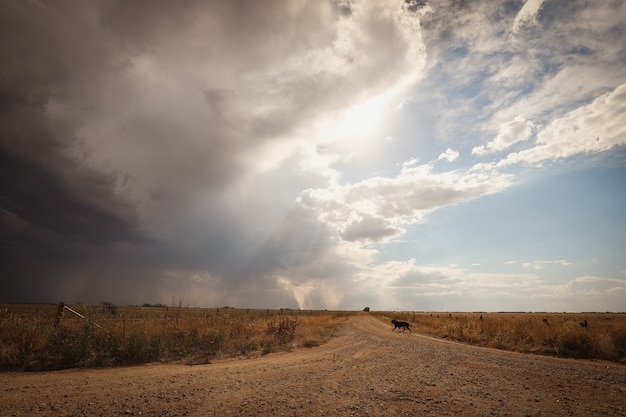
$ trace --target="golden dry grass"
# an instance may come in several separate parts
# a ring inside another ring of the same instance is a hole
[[[566,357],[597,359],[626,362],[626,314],[608,313],[424,313],[409,312],[396,313],[376,313],[381,319],[387,321],[393,318],[409,321],[413,324],[412,330],[431,335],[480,346],[529,353],[535,353]],[[587,320],[588,326],[584,328],[579,324]]]
[[[110,366],[151,362],[184,360],[188,364],[207,363],[214,359],[233,357],[247,357],[298,348],[318,346],[332,337],[333,331],[350,313],[319,311],[228,309],[200,309],[177,307],[118,307],[115,315],[101,305],[77,305],[69,307],[86,317],[81,319],[65,309],[61,322],[56,322],[57,305],[1,305],[0,310],[0,369],[37,370],[98,366]]]
[[[101,305],[74,305],[70,307],[86,317],[82,319],[66,310],[60,323],[55,321],[57,305],[14,305],[0,305],[0,370],[41,370],[77,367],[101,367],[165,361],[183,361],[188,364],[207,363],[214,359],[258,356],[280,351],[319,346],[334,336],[341,323],[357,312],[341,311],[262,310],[222,308],[203,309],[176,307],[118,307],[115,315]],[[480,346],[529,353],[626,362],[626,314],[491,313],[370,312],[387,323],[393,318],[411,322],[413,331]],[[585,320],[589,323],[585,329],[578,324]]]

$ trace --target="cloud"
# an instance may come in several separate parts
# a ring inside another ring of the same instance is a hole
[[[565,285],[571,291],[579,294],[583,294],[612,293],[626,293],[626,281],[622,279],[609,278],[593,276],[584,276],[580,277],[577,277]]]
[[[619,21],[626,11],[626,5],[614,3],[585,7],[581,4],[565,7],[559,2],[529,2],[519,11],[503,3],[475,2],[464,7],[442,2],[423,18],[423,38],[430,58],[426,68],[430,71],[428,84],[423,91],[416,91],[415,96],[426,94],[430,97],[428,104],[438,116],[438,136],[448,141],[461,135],[475,138],[474,144],[483,142],[485,134],[490,135],[520,115],[535,126],[543,126],[625,82],[623,71],[618,70],[623,66],[623,48],[619,45]],[[535,21],[533,30],[521,30],[514,36],[508,36],[517,17],[519,23]]]
[[[537,16],[545,0],[527,0],[524,5],[515,18],[512,27],[512,32],[517,33],[524,26],[530,26],[536,23]]]
[[[464,203],[509,190],[524,179],[517,165],[541,166],[542,162],[623,148],[625,92],[623,30],[624,3],[569,4],[529,1],[520,9],[506,2],[401,1],[281,2],[104,2],[86,0],[79,4],[15,2],[0,5],[0,60],[4,63],[0,83],[0,274],[6,281],[5,300],[59,301],[98,301],[105,298],[125,305],[153,302],[260,307],[363,308],[363,304],[409,309],[445,309],[525,306],[517,289],[541,302],[541,290],[577,301],[580,294],[542,281],[549,264],[566,265],[566,261],[528,261],[532,274],[497,274],[486,260],[469,274],[457,266],[469,263],[451,252],[441,265],[420,262],[425,237],[419,234],[434,212],[447,207],[465,217]],[[578,280],[576,285],[603,285],[606,281]],[[433,229],[427,239],[434,242],[440,235]],[[518,259],[522,255],[508,252],[505,259]],[[494,159],[475,164],[475,156]]]
[[[145,2],[123,3],[82,2],[71,7],[61,4],[15,3],[2,5],[0,57],[7,64],[0,80],[0,234],[3,238],[1,275],[15,277],[5,297],[24,298],[44,275],[51,284],[41,285],[43,298],[85,297],[90,287],[94,297],[113,295],[123,302],[145,302],[200,285],[194,299],[213,302],[212,292],[225,296],[252,286],[267,292],[268,302],[279,300],[276,276],[290,277],[296,288],[306,288],[305,281],[317,273],[323,279],[352,266],[333,260],[332,232],[295,203],[303,188],[324,186],[338,175],[331,166],[338,154],[317,152],[318,147],[345,139],[321,134],[319,124],[344,114],[371,97],[405,91],[421,74],[425,58],[419,19],[426,11],[394,2],[351,2],[340,7],[331,2],[285,4],[281,2],[205,2],[189,0],[178,4]],[[374,217],[346,229],[346,239],[387,239],[401,230]],[[327,261],[324,272],[314,269],[321,260]],[[301,228],[296,235],[289,229],[292,223]],[[76,277],[84,277],[86,283],[78,285]],[[313,290],[309,297],[322,297]]]
[[[366,288],[372,295],[371,305],[394,305],[401,309],[415,304],[432,303],[433,308],[436,304],[438,309],[442,309],[440,298],[452,295],[459,294],[458,286],[462,279],[465,270],[455,267],[432,265],[421,265],[414,257],[405,261],[389,261],[361,268],[355,275],[360,288]],[[439,300],[433,302],[430,298],[435,298]]]
[[[361,220],[352,222],[341,232],[341,236],[344,240],[353,241],[363,240],[368,241],[379,242],[383,240],[387,240],[393,237],[404,233],[403,229],[395,227],[386,220],[382,218],[378,218],[366,215]]]
[[[449,163],[457,159],[460,155],[458,151],[455,151],[450,148],[447,148],[445,152],[440,154],[438,158],[438,160],[446,159]]]
[[[426,213],[444,206],[456,204],[500,191],[510,186],[510,177],[503,174],[488,175],[483,172],[466,172],[452,171],[439,173],[434,172],[431,164],[411,165],[404,166],[396,178],[374,177],[355,184],[342,186],[338,185],[323,189],[313,189],[305,190],[299,199],[301,205],[317,212],[320,220],[352,239],[356,237],[379,242],[383,236],[394,237],[400,232],[398,225],[420,223]]]
[[[469,291],[476,291],[481,292],[487,290],[496,289],[512,296],[516,291],[527,291],[532,290],[542,283],[540,277],[534,274],[517,274],[495,273],[470,273],[465,277],[465,289]]]
[[[540,275],[541,270],[528,273],[469,272],[463,268],[428,265],[420,265],[414,258],[404,262],[394,261],[385,262],[362,270],[359,274],[359,287],[369,285],[378,292],[379,296],[372,299],[372,305],[396,305],[400,310],[405,306],[417,306],[426,310],[445,311],[458,311],[458,306],[461,302],[467,309],[486,311],[576,311],[576,306],[586,305],[593,311],[621,311],[621,299],[626,291],[626,281],[620,279],[585,276],[572,278],[561,284],[554,284]],[[564,261],[553,261],[559,263]]]
[[[532,165],[540,164],[544,161],[565,158],[580,154],[604,152],[616,147],[626,145],[626,127],[621,122],[626,116],[626,84],[622,84],[614,90],[597,98],[591,103],[570,112],[560,118],[556,119],[544,128],[538,130],[536,142],[532,148],[510,154],[498,163],[499,167],[517,163],[524,163]]]
[[[533,131],[534,125],[529,121],[525,120],[523,116],[518,115],[514,120],[501,125],[498,134],[494,140],[489,142],[485,145],[478,146],[472,149],[472,154],[479,155],[501,151],[510,147],[515,144],[526,140],[530,138]]]
[[[600,312],[609,311],[622,311],[623,300],[626,295],[626,281],[619,279],[587,275],[574,278],[563,284],[557,285],[545,285],[542,292],[537,292],[534,297],[540,300],[546,300],[552,303],[552,311],[558,311],[563,310],[562,306],[568,306],[569,311],[596,311]],[[573,308],[570,306],[579,306]]]
[[[241,6],[206,4],[190,1],[183,7],[160,5],[144,9],[133,5],[108,5],[101,7],[87,2],[75,11],[13,6],[11,12],[20,17],[18,32],[26,34],[22,50],[32,50],[32,55],[5,48],[5,58],[17,64],[13,68],[28,68],[30,72],[7,75],[18,95],[20,86],[28,81],[29,97],[41,97],[40,115],[54,130],[63,126],[75,135],[84,148],[82,164],[98,171],[104,165],[129,178],[124,191],[151,215],[167,200],[188,199],[187,194],[222,186],[259,165],[258,154],[274,144],[289,141],[288,136],[322,115],[347,108],[362,94],[375,94],[386,89],[420,59],[419,34],[414,24],[401,9],[381,15],[377,6],[355,5],[349,19],[326,4],[288,8],[276,3],[259,8],[250,3]],[[58,72],[49,71],[56,61],[37,62],[36,48],[43,47],[60,55]],[[390,59],[400,64],[392,75],[386,65]],[[35,68],[47,68],[49,80],[37,75]],[[289,22],[297,22],[295,33],[287,35]],[[137,13],[143,13],[140,24],[134,24]],[[173,18],[166,21],[160,18],[164,12]],[[54,36],[43,39],[46,31],[55,32]],[[84,51],[90,51],[91,61],[84,59]],[[69,143],[69,152],[74,152],[77,145]],[[264,152],[263,165],[271,155]],[[14,115],[12,125],[22,120]],[[318,26],[322,20],[331,24]],[[79,40],[73,33],[82,33]]]
[[[390,287],[395,287],[414,290],[416,294],[419,293],[423,294],[447,292],[454,289],[458,283],[458,277],[461,271],[453,267],[423,266],[415,266],[408,270],[396,279],[386,284]]]
[[[537,270],[541,270],[544,265],[553,265],[568,266],[573,264],[571,262],[564,259],[559,260],[543,260],[527,261],[523,261],[511,260],[504,262],[504,265],[515,265],[519,264],[525,268],[531,268]]]

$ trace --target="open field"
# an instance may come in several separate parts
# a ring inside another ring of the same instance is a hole
[[[223,308],[202,309],[178,307],[117,307],[105,304],[95,305],[72,305],[68,307],[86,318],[81,318],[65,308],[61,320],[57,320],[57,305],[0,305],[0,370],[47,370],[80,367],[105,367],[146,363],[182,361],[191,364],[209,363],[214,360],[228,358],[251,358],[275,352],[319,346],[332,338],[340,325],[358,312],[334,311],[263,310]],[[626,361],[626,314],[484,313],[463,313],[369,312],[387,324],[391,318],[412,322],[412,331],[491,348],[564,357]],[[579,326],[586,319],[588,327]]]
[[[411,322],[413,331],[448,339],[480,346],[526,353],[543,354],[552,356],[607,360],[611,361],[626,362],[626,314],[610,313],[449,313],[408,312],[400,313],[374,312],[379,317],[390,317]],[[581,326],[586,320],[587,326]]]
[[[73,305],[68,307],[85,318],[80,317],[65,308],[61,320],[57,320],[57,305],[0,305],[0,370],[46,370],[79,367],[102,367],[183,360],[190,363],[208,363],[216,358],[250,357],[322,344],[331,338],[338,325],[353,313],[320,311],[263,310],[223,308],[202,309],[178,307],[118,307],[106,305]]]
[[[46,372],[0,372],[0,415],[17,417],[38,415],[55,416],[157,416],[161,417],[256,416],[472,416],[538,417],[543,416],[626,416],[626,365],[613,362],[531,355],[472,346],[410,332],[392,332],[390,323],[384,318],[356,312],[342,322],[335,337],[319,347],[270,354],[244,360],[216,360],[207,365],[187,366],[182,363],[159,364],[101,369],[80,369]]]

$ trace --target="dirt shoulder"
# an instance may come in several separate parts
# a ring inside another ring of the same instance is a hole
[[[43,373],[0,373],[0,416],[17,416],[271,416],[353,415],[358,416],[442,415],[459,416],[495,415],[500,416],[626,416],[626,365],[610,363],[533,356],[468,346],[409,333],[391,333],[392,326],[365,314],[350,318],[337,337],[324,346],[246,360],[223,361],[205,365],[159,365],[93,370],[77,370]]]

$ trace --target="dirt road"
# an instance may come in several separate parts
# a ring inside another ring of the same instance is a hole
[[[610,363],[540,357],[467,346],[408,333],[391,332],[392,326],[365,314],[350,318],[338,337],[324,346],[246,360],[224,361],[206,365],[158,365],[96,370],[75,370],[46,373],[6,373],[0,375],[0,416],[318,416],[626,416],[626,365]]]

